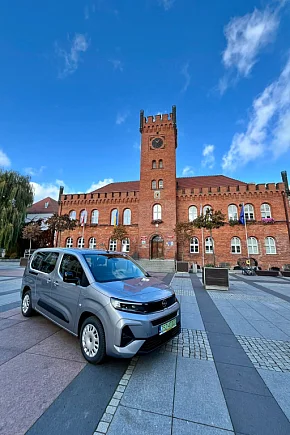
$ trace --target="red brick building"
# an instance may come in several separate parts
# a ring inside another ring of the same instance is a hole
[[[84,227],[62,234],[60,244],[64,246],[85,247],[126,251],[141,259],[174,259],[180,257],[180,249],[177,245],[174,230],[176,223],[192,220],[207,207],[222,211],[226,216],[226,223],[224,227],[213,231],[213,241],[217,264],[225,262],[235,266],[239,258],[250,256],[256,259],[261,267],[280,266],[290,263],[289,191],[287,182],[263,184],[248,184],[222,175],[176,178],[176,158],[177,138],[176,109],[173,105],[172,113],[145,117],[142,110],[140,115],[141,150],[140,181],[113,183],[87,194],[60,194],[60,214],[68,213],[73,218],[81,219],[82,214],[88,216]],[[213,262],[212,243],[208,232],[196,229],[193,239],[185,243],[184,258],[200,265]],[[111,235],[116,221],[126,226],[129,238],[121,242],[112,240]],[[247,220],[248,247],[246,243],[245,226],[238,224],[241,203],[245,203],[245,215]]]

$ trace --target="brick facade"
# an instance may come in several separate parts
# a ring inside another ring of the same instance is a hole
[[[223,176],[213,176],[176,178],[176,156],[177,138],[176,115],[175,106],[170,114],[144,117],[142,111],[140,117],[141,147],[140,182],[113,183],[88,194],[61,194],[59,214],[69,213],[74,209],[78,220],[83,209],[88,213],[87,223],[84,229],[84,246],[88,248],[90,238],[95,236],[97,249],[108,249],[113,227],[111,223],[111,213],[114,208],[118,210],[119,224],[123,223],[124,210],[129,208],[131,212],[131,224],[126,226],[130,242],[130,254],[139,258],[161,257],[165,259],[179,258],[181,249],[177,247],[174,229],[177,222],[189,221],[189,206],[196,206],[199,214],[201,206],[209,205],[215,210],[221,210],[227,217],[225,226],[213,232],[213,237],[217,264],[225,262],[235,266],[239,258],[247,256],[245,229],[244,225],[230,225],[228,219],[228,205],[236,205],[238,213],[240,203],[251,204],[254,208],[254,220],[247,225],[248,238],[255,237],[258,242],[258,253],[249,255],[256,259],[260,267],[279,266],[290,263],[289,224],[286,217],[290,215],[289,200],[285,192],[289,188],[284,183],[254,184],[249,184]],[[207,231],[196,230],[194,234],[199,243],[198,253],[190,253],[189,241],[185,243],[184,258],[200,265],[213,262],[213,255],[206,253],[202,246],[202,239],[206,239],[209,235]],[[82,237],[83,229],[79,227],[73,231],[63,233],[57,242],[64,247],[68,237],[72,237],[74,247],[76,247],[78,238]],[[274,223],[263,223],[261,213],[261,204],[269,204]],[[272,237],[276,244],[276,254],[266,254],[265,237]],[[234,236],[240,239],[241,252],[235,254],[231,253],[231,241]],[[98,224],[91,224],[91,215],[93,210],[98,210],[99,214]],[[155,204],[161,205],[161,220],[153,220],[160,215],[152,213]],[[117,241],[117,249],[121,250],[121,244]]]

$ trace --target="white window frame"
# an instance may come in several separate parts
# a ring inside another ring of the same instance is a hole
[[[251,204],[245,204],[244,209],[244,213],[246,221],[247,220],[255,220],[254,206]]]
[[[93,209],[95,210],[92,210],[91,217],[91,224],[98,224],[99,218],[99,211],[97,209]]]
[[[151,183],[151,188],[152,190],[156,190],[157,188],[157,184],[156,180],[152,180]]]
[[[72,237],[68,237],[66,240],[66,248],[72,248],[73,246],[73,239]]]
[[[71,210],[69,214],[70,221],[71,220],[76,220],[76,211],[75,210]]]
[[[157,162],[158,161],[154,160],[152,162],[152,169],[157,169]]]
[[[253,237],[248,237],[247,243],[248,251],[249,255],[255,255],[259,254],[259,249],[258,242],[257,238]]]
[[[214,242],[213,238],[209,237],[208,236],[205,240],[205,253],[208,254],[213,254],[213,250]]]
[[[261,206],[261,218],[264,219],[272,218],[271,211],[271,206],[267,203],[263,203]]]
[[[84,237],[79,237],[77,241],[77,248],[83,249],[85,246],[85,242]]]
[[[163,169],[163,160],[161,159],[159,159],[158,166],[159,169]]]
[[[233,237],[231,240],[231,254],[241,254],[241,241],[239,237]]]
[[[160,179],[158,182],[158,189],[163,189],[163,185],[164,187],[163,183],[163,179]]]
[[[153,220],[161,220],[162,218],[162,209],[160,204],[155,204],[153,207]]]
[[[87,220],[88,214],[86,210],[87,209],[83,209],[82,211],[81,209],[80,216],[80,222],[82,225],[87,223]]]
[[[206,215],[206,211],[209,210],[211,211],[212,209],[213,208],[209,205],[205,205],[203,208],[203,215],[205,216]]]
[[[117,240],[115,239],[110,239],[109,242],[109,251],[117,251]]]
[[[95,237],[91,237],[89,240],[89,249],[96,249],[97,243],[96,244],[96,239]]]
[[[230,204],[228,207],[228,219],[231,220],[238,220],[238,209],[236,205],[234,204]]]
[[[266,254],[268,255],[272,255],[277,254],[276,243],[276,242],[275,238],[269,236],[265,238],[265,246]]]
[[[198,254],[199,252],[199,241],[197,237],[192,237],[190,240],[190,253],[193,254]]]
[[[198,210],[196,206],[192,205],[191,205],[188,210],[188,216],[189,222],[191,222],[195,220],[198,216]]]
[[[131,225],[131,210],[130,208],[126,208],[123,213],[123,225]]]
[[[111,225],[115,225],[115,217],[118,212],[118,208],[117,210],[116,208],[112,210],[111,213]]]
[[[122,240],[122,252],[129,252],[130,250],[130,239],[128,238],[126,238]]]

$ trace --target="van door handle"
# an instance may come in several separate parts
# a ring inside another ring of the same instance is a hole
[[[59,285],[58,281],[54,281],[56,282],[53,282],[54,286],[59,286]]]

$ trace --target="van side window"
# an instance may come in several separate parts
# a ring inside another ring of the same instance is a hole
[[[81,265],[79,261],[75,256],[68,254],[64,254],[61,263],[59,271],[60,274],[63,278],[64,272],[74,272],[77,278],[79,278],[81,286],[85,287],[89,285],[89,283]]]
[[[38,252],[33,258],[33,259],[31,263],[31,268],[35,269],[36,270],[41,271],[41,265],[43,260],[47,257],[48,253],[49,252]]]
[[[48,274],[53,272],[59,256],[59,253],[55,252],[49,252],[47,256],[42,259],[42,262],[40,267],[40,271]]]

